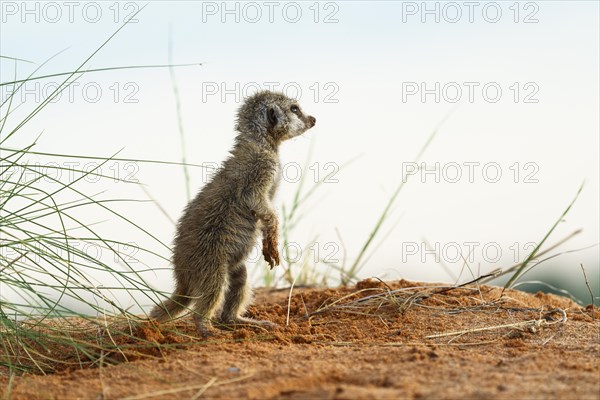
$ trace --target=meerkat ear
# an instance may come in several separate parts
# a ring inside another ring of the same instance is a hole
[[[267,116],[268,122],[271,128],[274,128],[282,123],[284,115],[278,105],[274,105],[270,107],[269,107],[267,111]]]

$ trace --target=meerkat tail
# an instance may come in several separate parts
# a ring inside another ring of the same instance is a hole
[[[171,297],[160,304],[154,307],[149,316],[151,319],[155,319],[156,321],[161,322],[171,319],[175,317],[188,307],[191,302],[191,297],[184,295],[180,294],[176,291]]]

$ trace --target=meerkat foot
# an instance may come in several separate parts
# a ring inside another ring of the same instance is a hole
[[[215,333],[212,328],[212,324],[211,323],[206,321],[199,318],[195,319],[195,323],[197,331],[201,339],[207,339],[213,336],[215,336]]]
[[[263,320],[259,320],[251,318],[243,317],[237,317],[224,319],[220,321],[224,326],[236,328],[237,327],[247,325],[251,325],[258,326],[269,329],[275,328],[278,325],[269,321]]]

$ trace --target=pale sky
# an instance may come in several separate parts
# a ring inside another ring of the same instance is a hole
[[[571,250],[599,243],[598,187],[599,117],[599,27],[597,2],[476,2],[471,8],[463,3],[423,2],[229,2],[173,2],[151,1],[137,16],[137,22],[125,26],[85,67],[90,68],[167,64],[169,35],[172,31],[173,63],[204,63],[175,69],[189,163],[221,163],[232,144],[235,112],[243,95],[259,87],[298,92],[303,108],[317,118],[317,127],[281,147],[281,160],[293,173],[297,165],[304,165],[312,143],[313,149],[307,183],[352,159],[361,156],[334,176],[337,182],[323,184],[307,208],[291,239],[303,245],[317,236],[321,257],[335,247],[338,258],[342,255],[339,230],[351,264],[405,172],[413,172],[382,232],[381,238],[396,226],[360,274],[391,279],[453,281],[451,277],[422,246],[424,240],[444,251],[449,269],[457,276],[463,261],[453,262],[455,249],[471,253],[470,265],[482,273],[523,259],[532,242],[538,243],[573,198],[582,181],[587,183],[577,203],[549,240],[552,244],[580,227],[584,231],[561,249]],[[27,145],[42,132],[36,151],[108,156],[123,148],[120,157],[180,161],[181,151],[174,95],[168,69],[155,68],[91,73],[80,78],[72,89],[42,111],[8,143],[10,148]],[[37,73],[42,75],[74,70],[120,26],[128,14],[146,3],[90,2],[68,6],[65,2],[29,3],[2,1],[1,55],[27,60],[34,64],[2,60],[1,82],[25,77],[48,58],[62,51]],[[132,172],[175,220],[187,201],[182,168],[142,164],[129,166],[113,162],[106,167],[124,176]],[[564,255],[539,268],[582,283],[580,264],[598,281],[599,262],[598,247]],[[119,209],[169,244],[175,227],[157,208],[147,203]],[[30,83],[16,98],[25,102],[6,123],[12,127],[61,80],[50,78]],[[105,196],[146,198],[138,188],[120,183],[82,185],[91,192],[108,191]],[[144,240],[141,232],[124,230],[108,219],[97,227],[106,234],[138,243]],[[417,171],[411,163],[433,129],[440,131],[422,158],[431,174]],[[147,279],[165,291],[171,286],[168,262]],[[298,185],[292,177],[281,186],[277,206],[290,202]],[[202,168],[190,168],[193,193],[203,184]],[[2,87],[2,102],[7,96],[6,87]]]

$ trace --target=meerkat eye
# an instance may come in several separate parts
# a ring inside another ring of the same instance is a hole
[[[294,105],[292,105],[290,109],[293,113],[297,113],[299,110],[298,106]]]

